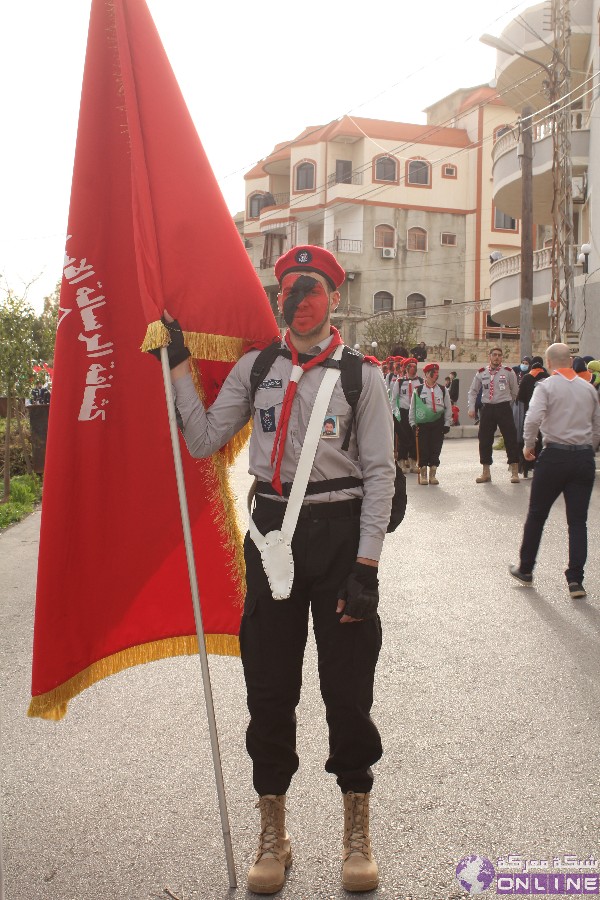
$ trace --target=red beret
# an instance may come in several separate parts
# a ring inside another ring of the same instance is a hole
[[[407,366],[411,364],[418,365],[417,361],[414,357],[409,357],[404,360],[406,366]]]
[[[431,363],[426,364],[423,368],[423,373],[427,373],[431,371],[439,371],[440,367],[438,363],[431,362],[433,363]]]
[[[292,272],[315,272],[323,276],[331,285],[333,289],[337,289],[345,281],[345,272],[331,252],[323,248],[312,245],[301,245],[293,248],[283,255],[276,261],[274,271],[279,284],[286,275]]]

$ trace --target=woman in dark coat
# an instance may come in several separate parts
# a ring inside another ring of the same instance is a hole
[[[550,375],[543,365],[542,357],[536,356],[531,359],[531,368],[521,379],[515,404],[518,412],[518,419],[517,430],[519,441],[520,455],[519,468],[524,478],[528,478],[528,473],[534,466],[536,462],[524,460],[523,451],[524,444],[523,435],[523,424],[536,384]],[[542,441],[541,435],[538,433],[535,449],[536,458],[541,450]]]

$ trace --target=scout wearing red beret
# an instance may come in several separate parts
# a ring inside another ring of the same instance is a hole
[[[423,367],[423,371],[426,375],[429,372],[435,371],[439,371],[440,367],[439,364],[433,362],[427,364]]]
[[[294,272],[302,272],[313,271],[323,276],[331,286],[332,290],[339,288],[345,280],[345,271],[340,265],[332,253],[323,248],[312,245],[295,246],[276,261],[274,272],[280,285],[285,275]]]

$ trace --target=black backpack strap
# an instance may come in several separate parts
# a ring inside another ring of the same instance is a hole
[[[364,358],[363,354],[348,346],[344,346],[340,362],[341,376],[341,385],[346,399],[352,411],[352,417],[341,447],[342,451],[348,451],[352,428],[356,415],[356,407],[362,391],[362,369]]]
[[[270,370],[275,360],[282,352],[281,342],[277,340],[261,350],[255,360],[250,373],[250,398],[253,405],[258,387]]]

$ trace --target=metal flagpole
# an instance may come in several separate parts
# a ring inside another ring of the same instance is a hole
[[[161,360],[174,461],[180,506],[189,576],[198,642],[199,653],[215,775],[230,887],[236,889],[237,883],[221,763],[210,679],[195,564],[189,515],[174,403],[173,399],[167,348],[161,347]]]

